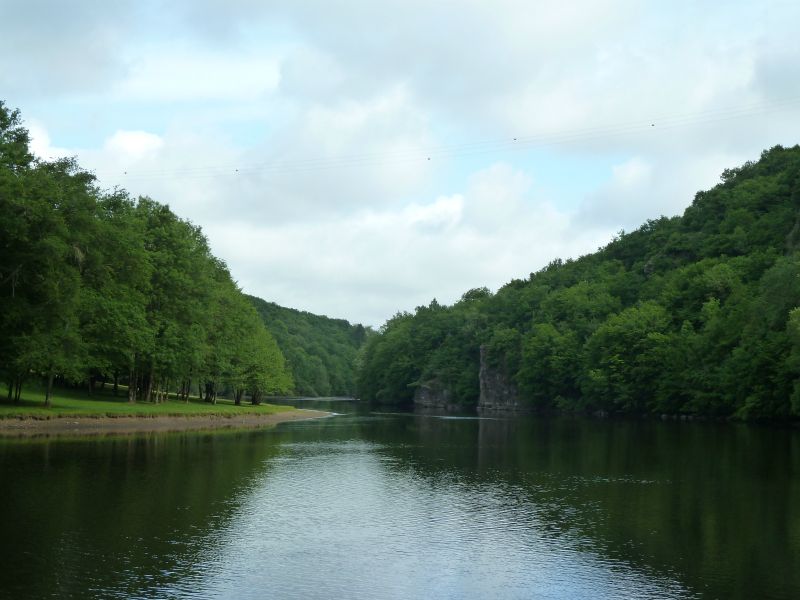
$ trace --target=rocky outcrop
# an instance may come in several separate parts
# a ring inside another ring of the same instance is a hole
[[[454,404],[450,390],[442,386],[435,380],[417,386],[413,400],[415,407],[425,408],[448,409],[452,408]]]
[[[521,403],[517,388],[503,368],[490,365],[487,359],[487,352],[485,346],[480,347],[480,369],[479,373],[480,391],[478,410],[487,411],[523,411],[529,408]]]

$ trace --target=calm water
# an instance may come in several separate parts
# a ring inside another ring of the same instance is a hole
[[[271,430],[212,434],[170,434],[85,440],[0,441],[0,597],[17,598],[800,598],[800,432],[768,428],[685,423],[625,422],[567,419],[482,419],[371,413],[352,402],[326,406],[345,414],[324,420],[285,424]]]

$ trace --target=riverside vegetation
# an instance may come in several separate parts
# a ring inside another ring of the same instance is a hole
[[[442,404],[472,407],[483,404],[485,387],[501,383],[514,406],[537,411],[562,411],[728,417],[743,419],[797,419],[800,411],[800,146],[766,150],[758,161],[724,171],[719,186],[699,193],[681,217],[651,219],[634,232],[620,234],[606,246],[576,260],[555,260],[526,279],[512,281],[493,294],[484,288],[467,291],[453,306],[442,306],[435,300],[411,313],[397,313],[367,343],[358,382],[362,396],[370,401],[416,403],[433,396]],[[485,371],[494,374],[488,383],[481,377]]]
[[[178,401],[172,393],[169,399],[156,403],[126,402],[115,396],[110,388],[97,388],[89,400],[84,389],[57,389],[51,393],[51,405],[46,408],[43,403],[46,391],[29,385],[25,390],[25,398],[16,403],[1,405],[0,417],[32,418],[38,420],[67,417],[72,418],[89,417],[93,418],[108,417],[229,417],[241,415],[271,415],[277,413],[284,413],[295,410],[289,406],[263,403],[235,405],[233,400],[221,398],[215,403],[205,402],[196,397],[192,397],[187,401]]]
[[[347,340],[330,351],[343,353],[344,359],[328,360],[324,376],[308,375],[303,362],[295,359],[305,346],[325,346],[329,333],[315,331],[316,321],[286,342],[285,349],[295,361],[288,365],[280,346],[267,327],[277,308],[260,315],[233,280],[224,262],[212,255],[201,229],[175,215],[168,207],[148,198],[133,199],[123,190],[101,191],[93,175],[81,169],[74,159],[41,160],[31,154],[29,135],[19,115],[0,103],[0,379],[8,384],[7,399],[20,404],[24,384],[32,399],[41,390],[45,407],[53,403],[54,385],[82,387],[89,396],[98,395],[96,385],[127,395],[129,401],[165,402],[172,397],[188,404],[193,394],[214,405],[223,393],[237,405],[247,396],[252,404],[259,404],[265,395],[287,394],[298,390],[305,394],[351,392],[354,378],[352,362],[360,338],[351,336],[347,322],[331,321]],[[286,319],[275,319],[278,335],[285,340]],[[310,348],[304,356],[313,361],[323,361]]]
[[[285,357],[294,382],[294,393],[303,396],[356,396],[356,368],[358,352],[371,332],[361,324],[354,325],[345,320],[331,318],[280,306],[252,296],[247,296],[276,340]]]
[[[131,199],[124,190],[102,191],[74,159],[41,160],[33,156],[19,114],[0,103],[0,376],[8,385],[7,399],[20,402],[23,384],[43,385],[44,404],[51,405],[54,384],[82,385],[90,395],[98,382],[124,392],[130,401],[190,400],[193,391],[209,404],[226,394],[237,406],[247,395],[257,405],[266,394],[358,395],[373,402],[412,404],[426,398],[461,407],[487,406],[482,395],[500,386],[515,406],[533,410],[794,419],[800,409],[800,147],[768,149],[759,160],[724,172],[718,186],[698,194],[683,216],[651,220],[635,231],[621,234],[597,252],[574,260],[556,260],[526,279],[512,281],[493,294],[485,288],[469,290],[452,307],[433,302],[410,313],[398,313],[375,334],[361,326],[277,306],[242,294],[223,262],[212,255],[202,231],[151,198]]]

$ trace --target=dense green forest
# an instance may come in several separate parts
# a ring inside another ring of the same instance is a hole
[[[501,374],[518,395],[520,403],[533,410],[716,416],[746,419],[798,417],[800,408],[800,147],[765,150],[759,161],[723,172],[720,185],[698,194],[681,217],[654,219],[630,233],[620,233],[612,242],[595,253],[573,260],[556,260],[524,280],[513,280],[492,295],[487,289],[472,289],[451,307],[436,303],[394,316],[367,343],[359,376],[360,395],[372,401],[410,403],[419,387],[446,391],[449,402],[467,406],[478,405],[481,347],[485,367]]]
[[[31,155],[28,132],[21,124],[20,115],[0,102],[0,378],[8,384],[8,398],[18,400],[25,382],[46,382],[48,403],[54,382],[87,385],[90,391],[97,381],[128,385],[128,399],[161,401],[170,391],[187,400],[191,390],[213,403],[223,390],[239,403],[246,392],[256,404],[263,395],[288,392],[294,386],[280,349],[251,304],[238,288],[224,263],[212,255],[201,229],[173,214],[168,207],[147,198],[131,199],[124,190],[100,191],[93,176],[80,168],[74,159],[42,160]]]
[[[370,332],[360,324],[352,325],[347,320],[335,319],[281,306],[252,296],[247,296],[275,338],[286,359],[294,381],[294,394],[306,396],[354,396],[356,391],[356,364],[359,351]]]

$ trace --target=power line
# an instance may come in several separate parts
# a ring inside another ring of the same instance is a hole
[[[99,176],[120,178],[125,181],[137,179],[200,178],[232,177],[253,174],[301,173],[315,171],[394,164],[404,164],[426,162],[439,158],[457,158],[483,154],[589,142],[635,134],[649,134],[671,129],[693,125],[702,125],[763,115],[800,105],[800,96],[765,102],[743,106],[658,116],[636,121],[550,133],[523,135],[455,144],[442,144],[396,152],[368,153],[299,159],[278,159],[247,165],[238,164],[201,166],[161,170],[136,170],[132,167],[122,171],[95,173]]]

